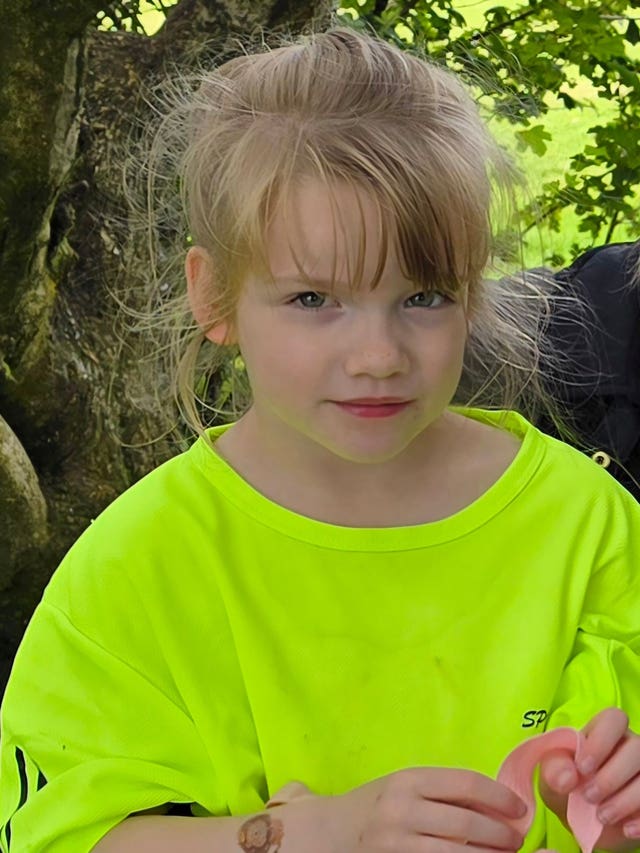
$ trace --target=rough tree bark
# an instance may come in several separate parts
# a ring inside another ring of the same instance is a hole
[[[127,230],[116,157],[131,126],[131,115],[144,108],[138,94],[174,62],[186,67],[202,58],[214,38],[226,55],[233,53],[233,38],[260,29],[298,31],[312,22],[327,23],[333,3],[329,0],[180,0],[156,37],[97,31],[95,22],[104,0],[54,0],[44,6],[36,0],[0,0],[3,42],[0,52],[0,489],[0,692],[4,689],[15,650],[46,583],[65,550],[98,513],[123,490],[173,452],[168,441],[154,441],[160,430],[153,414],[127,408],[119,391],[133,367],[123,356],[114,333],[115,304],[109,293],[109,282],[121,278],[137,248]]]

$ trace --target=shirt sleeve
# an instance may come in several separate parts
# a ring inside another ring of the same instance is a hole
[[[640,734],[640,581],[640,506],[625,490],[615,487],[619,502],[611,512],[595,568],[586,586],[582,613],[572,653],[564,669],[547,727],[571,726],[580,729],[599,712],[608,707],[619,707],[628,714],[631,729]],[[547,846],[556,849],[578,849],[571,846],[566,831],[553,816],[549,816]]]
[[[79,630],[62,609],[46,601],[46,595],[30,622],[17,655],[2,705],[0,755],[0,848],[6,853],[87,853],[112,828],[132,813],[170,802],[212,804],[214,781],[212,764],[189,715],[133,665]]]
[[[581,728],[598,712],[609,706],[621,707],[629,716],[631,728],[640,734],[640,693],[636,687],[640,682],[640,506],[624,489],[615,486],[619,502],[609,516],[606,532],[595,560],[594,569],[586,586],[581,616],[572,653],[565,667],[556,695],[549,727],[569,725]]]

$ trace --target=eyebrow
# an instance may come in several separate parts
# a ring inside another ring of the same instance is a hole
[[[273,276],[274,281],[278,283],[310,285],[314,286],[331,288],[332,287],[352,287],[349,283],[338,280],[334,280],[322,278],[308,277],[305,279],[299,276],[290,276]]]

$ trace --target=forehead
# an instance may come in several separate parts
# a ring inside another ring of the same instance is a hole
[[[286,198],[281,199],[273,213],[266,230],[266,248],[270,269],[274,277],[292,277],[302,272],[311,277],[350,279],[357,268],[365,281],[374,280],[379,266],[383,260],[386,269],[398,271],[398,263],[392,241],[386,246],[383,231],[389,229],[383,218],[380,205],[374,195],[362,188],[338,182],[327,185],[319,180],[309,179],[291,188]]]

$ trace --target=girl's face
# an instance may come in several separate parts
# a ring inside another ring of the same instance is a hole
[[[255,275],[247,277],[238,302],[233,331],[217,329],[238,342],[249,376],[254,400],[250,414],[260,429],[307,452],[328,453],[357,463],[378,463],[392,460],[441,417],[453,396],[460,379],[467,329],[464,306],[440,294],[423,295],[418,285],[404,277],[395,254],[389,253],[382,277],[374,291],[369,287],[378,263],[380,244],[377,210],[373,199],[344,185],[333,189],[341,220],[335,224],[328,191],[320,182],[309,181],[298,188],[290,209],[275,216],[266,237],[274,284]],[[348,271],[355,268],[363,218],[367,234],[363,285],[350,289]],[[301,280],[295,258],[302,264],[312,284]],[[332,293],[330,287],[334,258],[337,284]]]

